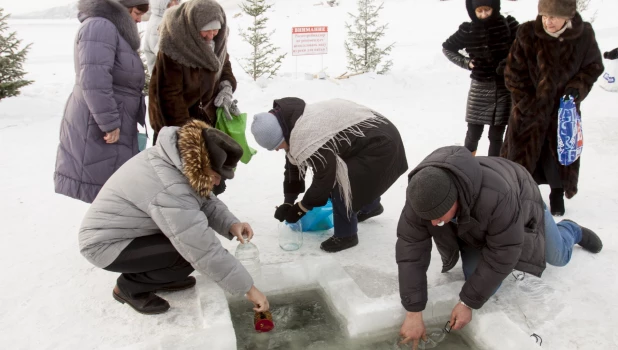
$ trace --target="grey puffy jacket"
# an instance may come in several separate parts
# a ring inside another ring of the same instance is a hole
[[[163,18],[163,15],[171,0],[150,0],[149,4],[151,15],[148,22],[143,44],[143,49],[146,59],[148,70],[151,74],[154,67],[159,49],[159,34],[158,30]]]
[[[123,165],[107,182],[91,206],[83,220],[79,233],[79,244],[81,253],[94,265],[103,268],[112,263],[120,253],[134,238],[156,234],[165,234],[180,254],[199,272],[210,277],[228,292],[238,295],[246,293],[253,284],[252,278],[238,260],[224,249],[216,236],[217,232],[230,240],[232,237],[229,233],[231,225],[240,221],[228,210],[225,204],[213,195],[209,199],[200,196],[183,172],[183,163],[178,148],[178,127],[165,127],[160,131],[157,145],[142,152]]]

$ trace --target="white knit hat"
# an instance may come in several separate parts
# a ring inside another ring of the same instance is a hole
[[[214,20],[204,25],[200,30],[200,31],[219,30],[221,29],[221,24],[218,20]]]
[[[270,151],[275,150],[284,140],[283,132],[277,118],[272,113],[260,113],[255,115],[251,127],[251,131],[257,143],[262,147]]]

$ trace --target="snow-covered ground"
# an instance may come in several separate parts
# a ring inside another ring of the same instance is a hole
[[[25,67],[34,83],[24,89],[21,96],[0,101],[0,206],[3,246],[0,258],[6,288],[0,295],[0,347],[13,349],[58,348],[67,349],[108,348],[121,347],[160,336],[180,334],[197,325],[191,313],[173,311],[191,309],[190,291],[166,296],[174,308],[165,315],[147,317],[115,302],[110,295],[117,275],[93,267],[78,253],[77,230],[88,205],[53,193],[53,175],[60,119],[74,81],[73,62],[73,41],[78,24],[76,20],[12,20],[9,25],[26,42],[34,43]],[[274,98],[297,95],[309,102],[336,97],[351,99],[376,109],[394,122],[404,138],[410,169],[437,147],[463,143],[466,129],[464,118],[469,73],[449,63],[441,54],[441,43],[468,17],[463,1],[416,0],[386,0],[381,18],[390,28],[383,43],[395,42],[393,71],[384,76],[369,74],[345,80],[304,80],[304,72],[318,72],[323,65],[332,77],[346,72],[343,44],[347,11],[355,11],[355,0],[341,0],[342,6],[313,5],[320,0],[278,0],[272,9],[270,27],[278,30],[272,37],[285,53],[290,51],[291,26],[329,25],[329,54],[323,57],[287,57],[277,78],[262,84],[253,83],[236,61],[250,49],[238,37],[238,27],[248,18],[236,17],[238,0],[221,0],[227,11],[232,31],[229,48],[239,85],[236,95],[241,108],[250,115],[270,109]],[[544,349],[618,349],[615,327],[618,309],[617,254],[618,242],[611,221],[618,212],[616,175],[618,168],[618,119],[616,112],[618,96],[595,87],[582,107],[586,141],[580,176],[580,194],[566,202],[568,217],[596,231],[604,241],[604,251],[594,256],[576,247],[571,263],[562,269],[549,266],[540,281],[528,276],[523,283],[509,277],[489,304],[499,307],[526,332],[542,335]],[[319,244],[326,236],[305,235],[305,245],[297,252],[283,252],[277,245],[277,223],[271,215],[282,199],[281,188],[284,154],[261,150],[249,165],[241,165],[222,198],[237,216],[253,224],[263,264],[292,261],[301,256],[322,256]],[[396,224],[405,199],[405,175],[383,197],[385,214],[360,225],[358,247],[332,255],[371,298],[399,293],[394,252]],[[596,16],[594,26],[602,52],[618,46],[617,2],[613,0],[593,0],[584,17]],[[439,254],[434,250],[427,278],[431,287],[464,279],[459,267],[442,275]],[[512,14],[521,22],[535,18],[537,0],[503,1],[503,13]],[[487,142],[484,135],[478,154],[486,154]],[[224,246],[233,251],[236,243],[224,241]],[[549,189],[542,187],[545,198]]]

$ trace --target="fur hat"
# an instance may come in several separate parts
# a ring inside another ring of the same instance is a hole
[[[149,5],[149,1],[147,0],[117,0],[119,3],[128,8],[129,8],[141,5]]]
[[[429,166],[422,169],[412,176],[410,180],[406,195],[415,213],[424,220],[434,220],[439,218],[446,214],[457,200],[458,194],[456,186],[450,175],[447,171],[437,167]]]
[[[577,11],[577,7],[576,0],[539,0],[538,7],[538,14],[541,15],[558,17],[565,18],[573,18]]]
[[[235,168],[243,153],[242,148],[228,135],[218,130],[212,128],[203,121],[193,119],[178,130],[178,148],[183,164],[183,172],[192,188],[202,197],[208,197],[214,186],[213,180],[211,176],[206,175],[205,171],[209,168],[220,174],[223,179],[230,179],[234,177],[233,169]]]

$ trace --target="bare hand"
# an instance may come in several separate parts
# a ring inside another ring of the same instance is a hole
[[[422,317],[422,312],[408,312],[405,319],[403,324],[400,330],[400,335],[405,339],[399,344],[406,344],[413,340],[413,350],[419,349],[418,348],[420,338],[427,342],[426,329]]]
[[[253,303],[255,307],[252,309],[256,312],[263,312],[269,310],[269,303],[265,295],[261,292],[253,285],[246,295],[246,298]]]
[[[472,319],[472,310],[466,306],[460,303],[458,303],[454,308],[452,312],[450,322],[452,329],[456,330],[460,330],[464,328]]]
[[[116,129],[112,131],[105,134],[104,139],[108,144],[116,143],[119,140],[120,130],[119,128]]]
[[[469,64],[469,69],[473,69],[474,67],[474,65],[472,61],[470,61]]]
[[[251,227],[248,223],[237,223],[232,225],[230,229],[230,233],[237,238],[237,240],[244,244],[247,242],[251,240],[254,235],[254,233]]]

